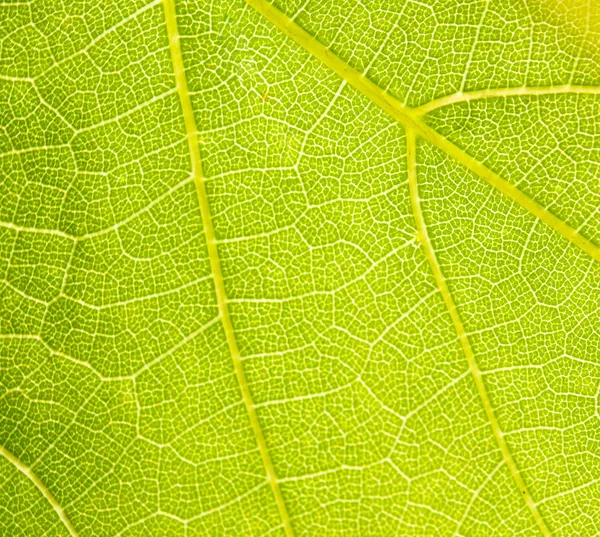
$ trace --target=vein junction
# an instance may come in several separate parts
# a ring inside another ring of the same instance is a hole
[[[177,24],[174,0],[163,1],[171,57],[175,74],[177,91],[182,107],[191,162],[192,175],[195,185],[204,228],[211,273],[213,278],[218,308],[242,397],[259,450],[266,473],[267,480],[273,492],[286,536],[290,537],[294,535],[289,515],[279,487],[279,482],[273,466],[264,435],[258,419],[238,347],[229,311],[227,297],[207,192],[202,172],[202,165],[199,148],[198,134],[187,82],[180,45],[180,38]]]
[[[575,86],[559,86],[551,88],[510,88],[457,94],[433,101],[419,108],[409,108],[398,101],[338,57],[292,20],[265,0],[247,0],[249,4],[284,33],[370,100],[404,127],[407,137],[408,174],[411,203],[420,241],[444,302],[447,308],[488,419],[504,462],[508,469],[540,531],[546,537],[551,534],[526,486],[507,444],[491,404],[477,361],[429,238],[421,209],[417,181],[416,158],[416,137],[420,136],[444,151],[468,169],[527,210],[596,260],[600,262],[600,249],[582,236],[575,230],[517,188],[468,154],[429,126],[422,119],[423,115],[441,106],[476,99],[525,95],[546,95],[567,93],[584,94],[600,94],[600,88]]]
[[[415,109],[405,106],[341,59],[266,0],[247,0],[248,3],[286,35],[292,39],[318,60],[331,69],[385,112],[397,121],[406,129],[412,129],[414,133],[441,149],[479,177],[517,203],[592,257],[595,261],[600,261],[600,248],[585,238],[576,230],[550,212],[515,186],[488,168],[426,124],[422,119],[424,107]],[[509,90],[488,90],[488,94],[479,91],[479,98],[500,96],[503,91],[509,96]],[[600,90],[592,88],[589,93],[596,93]],[[458,101],[447,98],[449,103]],[[521,91],[520,95],[530,95]],[[438,106],[444,106],[437,101]]]

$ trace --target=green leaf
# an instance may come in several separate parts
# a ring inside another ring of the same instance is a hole
[[[73,1],[11,0],[0,4],[0,271],[0,534],[12,537],[51,536],[392,536],[405,537],[592,536],[600,529],[600,12],[588,0],[407,0],[356,2],[345,0],[235,0]]]

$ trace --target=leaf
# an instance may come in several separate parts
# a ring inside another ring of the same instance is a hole
[[[0,533],[12,536],[334,536],[593,536],[600,525],[600,353],[599,320],[600,11],[586,0],[404,1],[359,3],[342,0],[237,1],[51,2],[1,3],[0,96],[0,257],[2,269],[0,331]]]

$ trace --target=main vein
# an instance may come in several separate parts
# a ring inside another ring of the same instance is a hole
[[[550,537],[551,534],[540,514],[524,482],[505,440],[492,406],[477,362],[459,314],[432,246],[421,209],[417,178],[416,161],[416,138],[415,131],[410,128],[406,130],[407,142],[408,178],[412,210],[416,223],[419,239],[444,302],[448,310],[463,351],[465,355],[487,418],[492,427],[493,433],[505,463],[536,523],[545,537]]]
[[[0,456],[2,456],[11,463],[23,474],[27,477],[42,494],[44,497],[50,504],[72,537],[78,537],[78,534],[63,510],[54,496],[33,472],[31,469],[24,464],[16,457],[2,446],[0,446]]]
[[[385,112],[407,129],[412,129],[417,134],[445,152],[509,198],[513,200],[596,260],[600,262],[600,248],[585,238],[577,231],[524,193],[518,188],[501,177],[454,144],[425,123],[417,109],[413,109],[402,104],[345,62],[266,0],[247,0],[247,2],[285,34],[296,42],[317,59],[331,69]]]
[[[180,45],[180,38],[178,30],[174,0],[163,0],[170,50],[175,76],[177,90],[182,107],[190,155],[192,172],[204,228],[208,254],[219,312],[241,393],[258,446],[268,481],[274,495],[286,536],[293,537],[293,532],[289,515],[280,490],[279,484],[261,426],[258,420],[236,339],[229,311],[223,276],[206,188],[203,176],[197,128],[190,98]]]

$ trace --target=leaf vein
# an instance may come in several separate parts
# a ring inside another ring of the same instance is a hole
[[[33,485],[37,488],[52,507],[72,537],[78,537],[78,534],[62,508],[54,496],[37,476],[33,472],[32,470],[23,463],[15,456],[2,446],[0,446],[0,455],[12,464],[33,483]]]
[[[286,35],[297,43],[315,58],[332,70],[399,123],[406,129],[414,130],[415,134],[425,139],[446,153],[493,187],[528,211],[592,257],[595,261],[600,261],[600,248],[584,237],[577,231],[526,194],[517,187],[491,170],[425,123],[415,109],[404,105],[336,55],[293,21],[266,0],[246,0],[250,5]]]
[[[551,534],[539,512],[535,503],[525,484],[508,446],[504,438],[504,434],[500,427],[486,389],[482,374],[468,338],[467,334],[445,279],[429,237],[421,208],[417,181],[416,158],[416,134],[414,130],[407,128],[407,149],[409,188],[412,208],[416,223],[418,236],[451,319],[464,354],[466,358],[487,418],[492,428],[494,436],[499,447],[504,461],[510,472],[523,498],[542,534],[546,537],[550,537]]]
[[[174,0],[163,0],[164,11],[170,50],[175,76],[177,92],[181,103],[188,143],[193,177],[204,228],[210,266],[213,277],[218,308],[242,398],[248,414],[252,430],[255,436],[266,473],[266,478],[272,490],[283,525],[286,537],[293,537],[294,534],[286,505],[280,490],[278,478],[275,471],[262,429],[258,419],[236,339],[229,311],[228,302],[208,197],[206,186],[202,173],[202,165],[199,147],[199,138],[187,82],[180,45],[180,38],[177,24]]]
[[[439,108],[450,105],[464,102],[494,98],[525,97],[531,97],[555,95],[600,95],[600,87],[594,86],[569,85],[545,86],[529,86],[484,89],[465,92],[459,92],[439,98],[413,109],[414,113],[420,116],[425,115]]]

